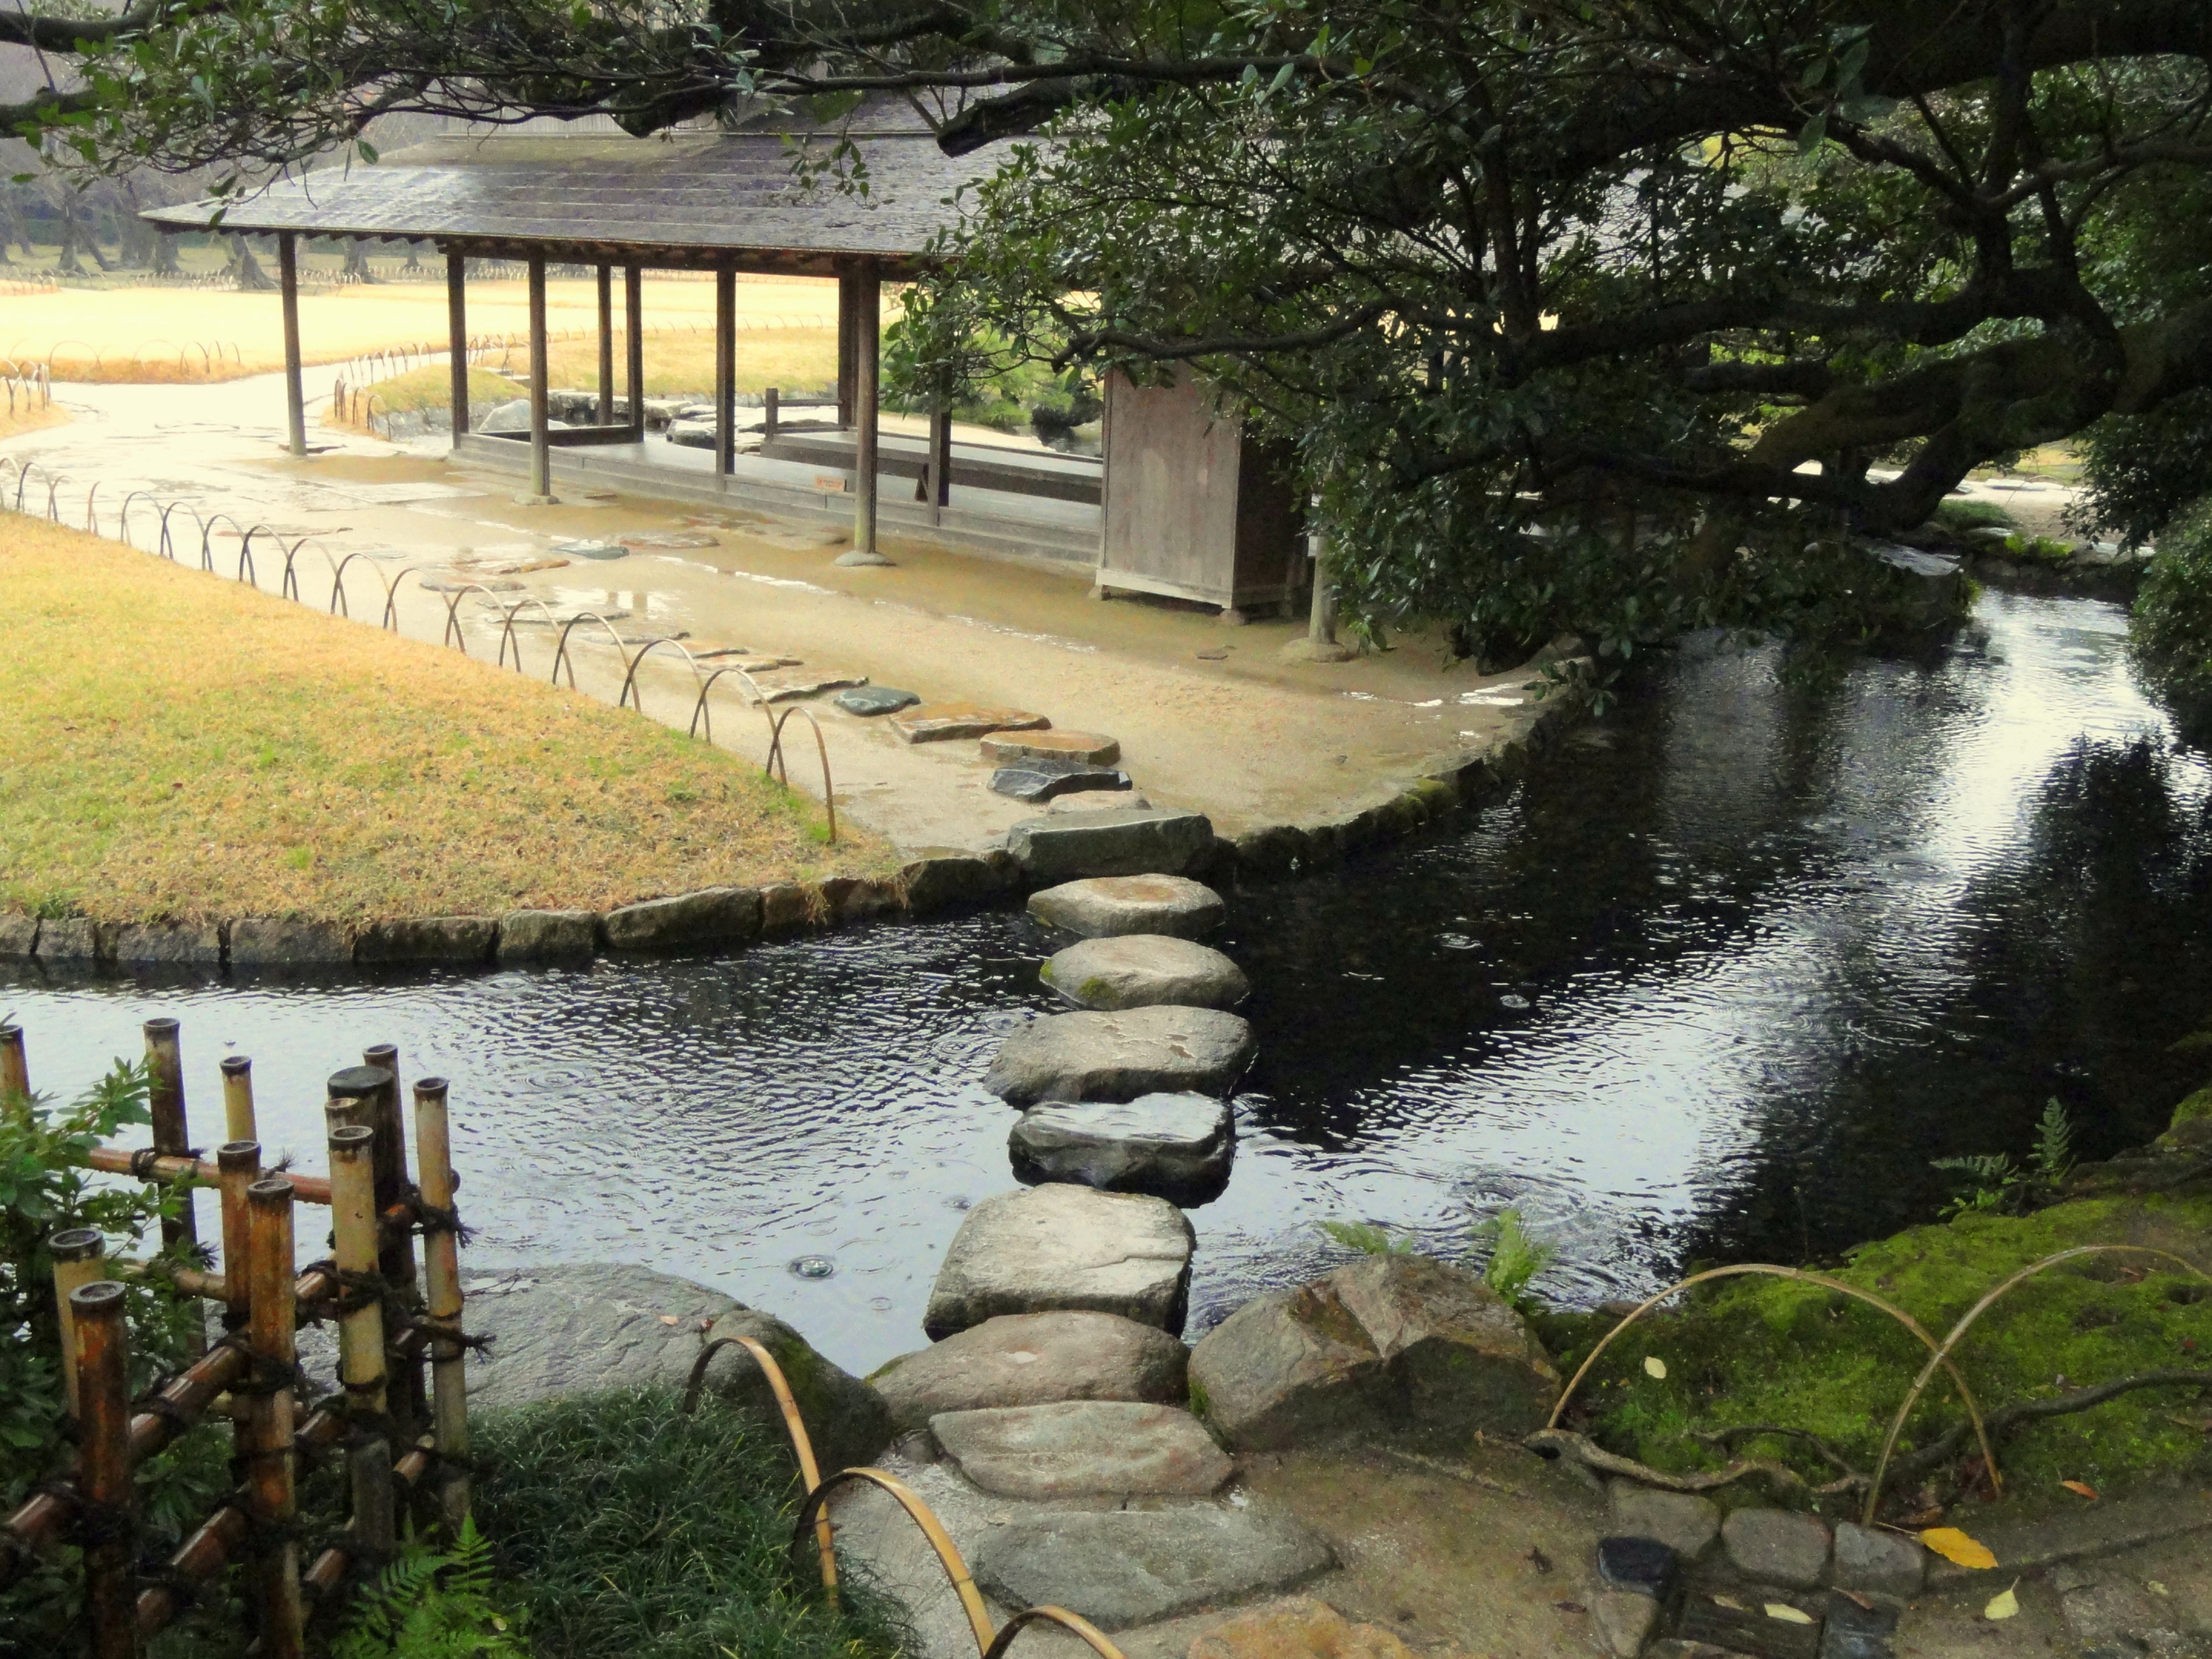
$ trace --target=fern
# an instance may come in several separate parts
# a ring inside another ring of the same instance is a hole
[[[1394,1240],[1385,1229],[1364,1222],[1322,1221],[1317,1224],[1321,1231],[1338,1244],[1365,1255],[1377,1256],[1414,1254],[1416,1246],[1412,1239]]]
[[[1556,1256],[1556,1246],[1534,1240],[1528,1233],[1516,1208],[1506,1207],[1471,1230],[1474,1240],[1492,1242],[1491,1253],[1482,1273],[1485,1281],[1507,1304],[1525,1311],[1528,1301],[1528,1288],[1532,1280],[1547,1268]]]
[[[2073,1127],[2066,1109],[2057,1097],[2051,1097],[2039,1121],[2035,1159],[2038,1177],[2046,1185],[2055,1188],[2062,1185],[2073,1167]]]
[[[526,1652],[491,1601],[492,1569],[489,1547],[468,1517],[448,1553],[436,1553],[409,1534],[399,1553],[360,1595],[345,1628],[331,1645],[331,1659],[524,1659]]]
[[[1931,1160],[1932,1168],[1961,1176],[1942,1212],[1946,1218],[1963,1213],[2008,1210],[2027,1176],[2008,1154],[1978,1154]]]

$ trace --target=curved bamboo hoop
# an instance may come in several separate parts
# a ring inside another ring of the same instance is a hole
[[[745,1336],[716,1338],[706,1345],[693,1364],[679,1411],[687,1417],[696,1410],[712,1358],[724,1346],[738,1346],[749,1352],[764,1374],[778,1405],[798,1462],[803,1485],[809,1497],[823,1485],[811,1439],[785,1376],[771,1352],[757,1340]],[[823,1588],[833,1608],[836,1604],[837,1578],[833,1526],[826,1514],[817,1514],[815,1531]]]
[[[96,514],[96,497],[102,481],[95,477],[88,489],[85,500],[85,528],[88,533],[97,535],[99,532]]]
[[[824,784],[823,800],[827,814],[830,845],[836,843],[837,833],[833,785],[823,734],[817,720],[805,706],[795,704],[773,720],[770,753],[764,774],[773,766],[781,774],[782,781],[788,788],[787,767],[784,764],[781,740],[783,725],[794,714],[803,714],[807,720],[816,738]]]
[[[170,520],[175,512],[182,510],[187,513],[202,532],[202,540],[204,544],[207,532],[206,522],[195,506],[185,501],[173,501],[162,506],[159,537],[161,555],[173,562],[177,562]]]
[[[1996,1481],[1996,1465],[1978,1405],[1961,1374],[1926,1330],[1909,1314],[1878,1296],[1823,1274],[1770,1264],[1740,1264],[1706,1270],[1670,1286],[1642,1303],[1604,1336],[1564,1388],[1547,1422],[1547,1429],[1555,1428],[1569,1399],[1610,1343],[1652,1308],[1682,1290],[1702,1282],[1735,1276],[1771,1276],[1814,1284],[1864,1302],[1893,1317],[1931,1351],[1930,1371],[1939,1361],[1954,1384],[1972,1421],[1985,1463]]]
[[[404,567],[387,581],[373,562],[369,568],[378,577],[385,590],[386,605],[378,626],[387,631],[398,632],[396,613],[396,594],[398,583],[408,574],[417,573],[422,567]],[[338,579],[342,581],[344,568],[356,558],[366,556],[365,551],[356,550],[341,561],[337,574]]]
[[[243,538],[250,533],[246,526],[233,515],[226,512],[219,511],[199,522],[202,532],[201,545],[201,568],[210,574],[215,573],[211,541],[213,530],[218,524],[228,521]]]
[[[700,665],[686,647],[672,636],[648,640],[629,659],[626,677],[617,699],[617,708],[632,700],[638,713],[643,714],[641,687],[637,688],[633,697],[638,666],[651,651],[665,644],[677,649],[691,668],[696,684],[701,676]]]
[[[2091,1254],[2131,1253],[2152,1255],[2174,1263],[2199,1278],[2212,1283],[2212,1274],[2177,1255],[2151,1247],[2126,1244],[2094,1244],[2075,1247],[2055,1254],[2021,1269],[1989,1291],[1954,1325],[1914,1381],[1889,1428],[1870,1483],[1861,1524],[1872,1526],[1887,1469],[1906,1419],[1938,1364],[1949,1367],[1951,1352],[1984,1311],[2019,1285],[2060,1262]],[[2002,1492],[2002,1485],[1984,1437],[1982,1449],[1994,1486]]]
[[[702,716],[706,726],[706,739],[711,746],[713,742],[710,709],[708,703],[708,694],[716,681],[726,675],[736,674],[751,691],[753,704],[767,711],[767,701],[749,672],[733,664],[713,670],[701,684],[699,699],[695,707],[688,734],[697,738]],[[773,738],[773,714],[769,718]]]
[[[246,572],[253,571],[252,584],[258,588],[258,568],[252,563],[251,551],[252,544],[255,536],[264,532],[276,541],[280,550],[283,544],[282,534],[262,520],[245,532],[241,545],[240,558],[234,580],[244,581],[247,580]]]
[[[842,1470],[818,1485],[801,1506],[793,1540],[803,1539],[807,1528],[815,1522],[828,1497],[842,1485],[864,1482],[876,1486],[894,1498],[921,1530],[943,1565],[969,1620],[980,1655],[988,1655],[995,1638],[981,1595],[963,1557],[939,1521],[915,1492],[883,1470],[862,1467]]]
[[[557,684],[559,673],[565,664],[568,668],[570,689],[576,688],[573,664],[567,663],[568,643],[570,634],[576,626],[587,622],[596,622],[606,630],[619,656],[628,656],[617,631],[606,618],[596,612],[581,612],[562,626],[550,682]]]
[[[16,498],[12,510],[20,512],[25,464],[18,461],[11,455],[0,455],[0,468],[11,469],[15,475],[17,482]]]
[[[558,626],[557,618],[546,603],[534,595],[527,595],[513,605],[503,606],[505,617],[497,663],[504,666],[509,642],[513,643],[515,672],[523,672],[520,638],[514,632],[514,624],[521,611],[533,605],[544,617],[549,630]]]
[[[300,552],[311,544],[321,554],[333,576],[333,611],[343,606],[343,596],[336,587],[337,563],[331,550],[319,537],[311,533],[296,538],[285,551],[285,563],[280,586],[280,595],[303,604],[296,576],[295,562]],[[349,617],[349,609],[343,612]],[[278,537],[280,547],[283,541]]]
[[[1032,1624],[1050,1623],[1074,1633],[1103,1659],[1126,1659],[1120,1649],[1086,1620],[1056,1606],[1041,1605],[1024,1609],[1011,1617],[983,1653],[982,1659],[1002,1659],[1023,1629]]]
[[[158,500],[150,491],[135,489],[125,495],[118,510],[118,538],[136,550],[135,544],[131,539],[129,514],[133,502],[143,499],[158,516],[161,509]]]
[[[464,631],[458,621],[458,605],[461,599],[472,592],[483,594],[495,608],[504,609],[503,603],[498,595],[483,585],[471,582],[453,591],[447,601],[447,615],[446,628],[441,636],[441,644],[452,644],[465,656],[468,655]],[[502,637],[501,660],[504,661],[504,634]],[[519,666],[520,652],[518,644],[517,655]],[[398,578],[394,578],[395,591]]]
[[[58,491],[62,483],[69,481],[70,474],[48,471],[46,516],[50,521],[58,524],[62,521],[58,507]]]

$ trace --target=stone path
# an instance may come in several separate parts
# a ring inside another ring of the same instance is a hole
[[[1248,997],[1251,988],[1241,969],[1224,954],[1190,940],[1162,934],[1131,933],[1085,939],[1056,953],[1041,970],[1043,981],[1080,1006],[1109,1011],[1161,1005],[1231,1009]]]

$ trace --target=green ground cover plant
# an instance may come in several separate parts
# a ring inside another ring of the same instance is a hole
[[[2200,736],[2212,727],[2212,498],[2206,499],[2168,526],[2145,574],[2135,604],[2130,641],[2136,659],[2155,686],[2164,693],[2187,729]]]

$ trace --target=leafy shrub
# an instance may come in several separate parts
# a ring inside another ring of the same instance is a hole
[[[1317,1224],[1319,1230],[1336,1243],[1364,1255],[1378,1256],[1415,1254],[1415,1246],[1412,1239],[1395,1239],[1384,1229],[1365,1222],[1322,1221]]]
[[[1558,1254],[1555,1246],[1532,1239],[1517,1209],[1508,1206],[1472,1230],[1475,1239],[1491,1241],[1491,1252],[1484,1269],[1484,1280],[1510,1305],[1526,1313],[1531,1299],[1528,1293],[1529,1283],[1547,1267]]]
[[[2013,526],[2013,520],[2009,513],[1999,504],[1978,500],[1955,499],[1941,502],[1933,515],[1933,522],[1946,529],[1960,533],[1977,528]]]
[[[2149,679],[2172,702],[2186,725],[2201,732],[2212,715],[2212,501],[2198,505],[2170,529],[2148,566],[2135,602],[2130,636],[2136,659]]]
[[[2020,1213],[2039,1200],[2054,1198],[2073,1166],[2073,1125],[2063,1104],[2056,1097],[2050,1099],[2039,1121],[2036,1147],[2027,1165],[2018,1164],[2008,1153],[1976,1154],[1933,1160],[1930,1166],[1961,1177],[1942,1212],[1946,1218],[1974,1212]]]
[[[2152,413],[2135,416],[2106,415],[2088,430],[2083,477],[2083,498],[2069,521],[2086,533],[2109,527],[2129,548],[2161,538],[2166,527],[2212,491],[2212,390],[2200,388],[2173,397]]]

